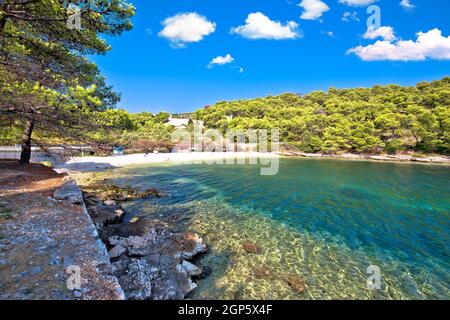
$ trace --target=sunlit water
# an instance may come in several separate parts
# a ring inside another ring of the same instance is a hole
[[[135,201],[127,206],[136,215],[158,219],[176,229],[198,232],[210,247],[210,252],[197,263],[211,267],[212,275],[198,282],[199,286],[192,295],[192,299],[450,299],[450,263],[449,235],[450,227],[450,166],[322,160],[281,159],[279,175],[262,177],[258,166],[244,165],[156,165],[119,169],[120,178],[116,180],[119,184],[142,189],[153,187],[168,194],[165,198]],[[371,264],[381,268],[381,290],[369,290],[367,286],[367,269]],[[293,275],[304,278],[307,289],[302,293],[296,292],[290,286],[286,278]],[[260,254],[247,253],[241,244],[249,240],[263,248]]]

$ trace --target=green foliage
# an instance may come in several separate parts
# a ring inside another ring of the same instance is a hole
[[[111,48],[103,37],[118,35],[132,28],[131,21],[135,8],[124,0],[101,1],[93,0],[81,0],[74,2],[81,10],[82,29],[68,28],[66,24],[71,14],[68,1],[58,0],[21,1],[17,0],[9,0],[0,4],[0,126],[2,127],[0,141],[17,142],[17,128],[29,128],[24,131],[24,142],[29,149],[30,141],[41,144],[60,138],[69,143],[76,141],[86,143],[100,132],[99,126],[104,125],[100,113],[114,107],[120,98],[105,81],[95,64],[86,59],[86,55],[106,53]],[[119,110],[116,114],[108,115],[114,123],[126,128],[128,124]]]
[[[41,164],[47,167],[52,168],[53,165],[51,161],[45,160],[47,161],[42,161]]]
[[[257,99],[222,102],[195,112],[194,118],[205,122],[206,126],[224,131],[242,129],[264,129],[279,128],[282,140],[302,151],[311,152],[335,153],[339,152],[374,153],[382,152],[395,153],[406,150],[450,154],[450,77],[438,81],[418,83],[416,87],[403,87],[394,85],[376,86],[372,88],[338,89],[332,88],[327,92],[316,91],[306,95],[286,94]]]

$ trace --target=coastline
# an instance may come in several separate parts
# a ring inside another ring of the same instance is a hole
[[[275,159],[280,157],[280,155],[273,153],[245,152],[228,153],[226,152],[194,152],[190,153],[171,153],[147,154],[136,154],[115,156],[99,157],[74,157],[65,163],[55,167],[57,171],[63,170],[67,172],[74,171],[100,171],[120,167],[136,165],[153,164],[163,163],[180,164],[203,163],[220,163],[226,160],[237,159]]]
[[[367,161],[390,162],[414,163],[431,164],[450,164],[450,157],[442,155],[431,156],[423,157],[415,157],[411,155],[399,155],[377,154],[355,154],[349,153],[335,154],[309,153],[301,152],[283,151],[276,154],[285,157],[309,158],[322,159],[348,160]]]
[[[236,159],[275,159],[283,157],[290,158],[332,159],[334,160],[367,161],[405,163],[430,164],[450,165],[450,157],[442,155],[441,156],[415,157],[411,155],[387,155],[365,154],[354,154],[346,153],[333,155],[316,153],[310,153],[285,151],[270,153],[246,152],[226,153],[228,152],[203,152],[179,153],[140,154],[100,157],[93,156],[85,157],[74,157],[65,163],[55,167],[57,171],[71,172],[72,171],[101,171],[126,166],[165,163],[178,164],[221,163],[227,160]]]

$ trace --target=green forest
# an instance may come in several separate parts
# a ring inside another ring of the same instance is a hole
[[[102,55],[112,49],[103,36],[119,36],[133,28],[131,20],[135,13],[135,7],[124,0],[106,1],[81,1],[84,12],[82,29],[68,29],[66,23],[71,14],[66,1],[47,0],[43,1],[8,1],[0,5],[0,145],[22,144],[21,162],[29,162],[33,144],[45,148],[49,146],[90,145],[107,153],[116,145],[121,145],[131,152],[149,150],[169,151],[174,143],[171,138],[174,127],[167,125],[170,115],[167,111],[156,114],[148,112],[133,114],[126,111],[127,105],[120,105],[120,95],[108,84],[95,63],[88,60],[87,55]],[[206,128],[224,130],[279,128],[282,140],[288,147],[307,152],[335,153],[344,151],[359,153],[393,153],[408,151],[427,153],[450,154],[450,77],[438,81],[418,83],[414,88],[392,85],[369,88],[341,89],[330,88],[327,92],[318,91],[303,95],[289,93],[250,100],[223,102],[186,114],[172,115],[197,120],[203,120]]]
[[[250,100],[243,100],[228,102],[224,101],[197,111],[194,118],[205,121],[205,127],[223,130],[252,129],[265,129],[278,128],[283,142],[300,151],[313,152],[333,153],[345,151],[359,153],[387,153],[392,154],[404,151],[445,154],[450,154],[450,77],[438,81],[422,82],[413,87],[404,87],[396,85],[378,86],[371,88],[340,89],[330,88],[327,92],[317,91],[302,96],[289,93]]]

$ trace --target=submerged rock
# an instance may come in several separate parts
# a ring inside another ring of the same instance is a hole
[[[164,196],[156,190],[150,189],[142,193],[126,188],[120,188],[116,186],[103,186],[103,199],[108,198],[103,202],[94,195],[84,193],[89,213],[99,232],[100,238],[111,248],[108,253],[111,263],[111,270],[118,280],[124,291],[127,298],[134,300],[181,300],[198,286],[191,278],[200,279],[206,267],[201,268],[185,260],[192,260],[198,255],[207,251],[207,247],[199,236],[193,233],[183,233],[173,234],[165,227],[160,227],[152,217],[139,217],[123,224],[123,217],[127,214],[118,203],[123,201],[151,196],[159,197]]]
[[[260,267],[256,267],[253,271],[253,275],[258,279],[266,279],[271,277],[271,273],[269,269],[266,267],[262,266]]]
[[[150,188],[143,192],[137,194],[137,197],[142,199],[147,197],[152,196],[159,198],[163,197],[164,195],[164,194],[153,188]]]
[[[247,253],[258,254],[262,252],[263,251],[262,247],[261,247],[254,243],[249,241],[242,243],[244,249]]]
[[[306,290],[306,286],[304,278],[298,275],[289,275],[288,277],[287,275],[286,281],[295,293],[302,293]]]

